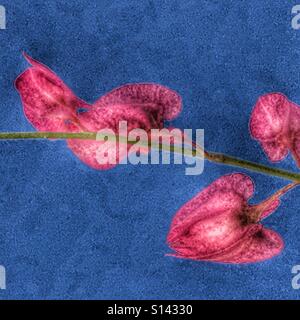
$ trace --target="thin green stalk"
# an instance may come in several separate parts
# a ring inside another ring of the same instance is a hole
[[[268,175],[277,177],[291,181],[300,182],[300,174],[293,172],[272,167],[249,161],[220,153],[208,152],[209,156],[208,160],[212,162],[219,163],[226,165],[243,168],[252,171]]]
[[[203,156],[209,161],[226,165],[243,168],[252,171],[296,182],[300,182],[300,174],[264,165],[235,157],[220,153],[205,151]],[[72,139],[91,140],[102,139],[105,137],[111,138],[110,134],[103,134],[101,135],[95,132],[63,133],[65,132],[2,132],[0,135],[0,140],[11,140],[34,139]],[[151,143],[146,143],[140,142],[140,145],[148,146],[155,149],[164,150],[182,154],[189,156],[190,155],[197,157],[202,157],[203,153],[195,150],[186,153],[182,148],[174,146],[166,146],[162,144],[151,145]],[[130,141],[125,137],[118,136],[118,140],[122,143],[127,143],[133,145],[137,142],[135,141]]]

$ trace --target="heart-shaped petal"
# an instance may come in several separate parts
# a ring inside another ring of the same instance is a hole
[[[171,226],[167,241],[174,250],[182,255],[188,255],[205,258],[217,252],[221,252],[236,243],[248,230],[249,226],[242,221],[241,213],[246,207],[246,202],[253,193],[254,187],[251,179],[241,174],[235,174],[222,177],[218,179],[183,206],[176,214]]]
[[[274,211],[279,204],[279,199],[282,195],[295,186],[295,184],[291,184],[283,188],[261,203],[257,205],[249,205],[248,200],[253,195],[254,187],[252,180],[246,175],[238,173],[224,176],[218,179],[202,191],[180,209],[176,214],[171,225],[170,231],[167,238],[167,242],[172,249],[176,252],[173,256],[190,259],[230,263],[239,263],[254,262],[264,260],[278,254],[283,249],[283,243],[280,236],[273,231],[265,229],[259,222]]]

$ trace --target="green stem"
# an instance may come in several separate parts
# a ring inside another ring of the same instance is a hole
[[[300,182],[300,174],[293,172],[272,167],[253,162],[246,160],[227,155],[219,153],[208,152],[209,155],[208,160],[212,162],[219,163],[231,166],[244,168],[249,170],[267,175],[273,176],[296,182]]]
[[[209,161],[226,165],[243,168],[252,171],[268,175],[282,178],[291,181],[300,182],[300,174],[268,166],[220,153],[205,151],[203,156]],[[65,132],[2,132],[0,135],[0,140],[11,140],[34,139],[74,139],[91,140],[102,139],[105,137],[111,137],[107,134],[100,135],[95,132],[63,133]],[[165,146],[161,144],[151,146],[151,143],[146,143],[147,146],[161,150],[165,150],[181,154],[184,152],[181,148],[173,146]],[[137,142],[135,141],[127,141],[127,138],[118,136],[118,140],[123,143],[134,144]],[[199,154],[193,149],[192,156],[199,156]],[[191,155],[191,153],[189,153],[185,155]]]

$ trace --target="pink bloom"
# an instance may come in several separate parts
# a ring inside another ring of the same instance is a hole
[[[150,134],[150,130],[163,128],[163,124],[164,120],[170,120],[176,117],[181,110],[181,99],[179,95],[173,91],[160,85],[152,84],[129,84],[116,89],[107,94],[99,99],[88,112],[78,115],[79,121],[85,131],[98,131],[102,129],[111,129],[118,134],[119,121],[127,121],[128,128],[128,132],[137,128],[143,129]],[[88,140],[69,140],[68,145],[73,152],[84,162],[97,169],[101,168],[96,158],[96,154],[99,147],[99,142]],[[117,153],[126,154],[130,146],[121,143],[117,148]],[[120,152],[119,147],[124,149]],[[116,161],[122,161],[122,158]]]
[[[279,93],[270,93],[259,98],[252,112],[250,122],[250,131],[252,136],[259,141],[263,149],[270,160],[274,162],[280,161],[284,159],[290,151],[300,168],[300,107],[287,99],[287,97]]]
[[[27,118],[37,130],[41,131],[76,132],[79,128],[77,116],[77,108],[89,108],[89,105],[75,96],[73,92],[64,84],[60,78],[45,66],[25,54],[23,55],[32,66],[20,75],[15,82],[16,88],[20,93],[23,104],[25,114]]]
[[[278,191],[268,199],[257,205],[252,205],[248,204],[248,200],[252,197],[254,190],[254,186],[252,181],[248,176],[238,173],[223,176],[215,181],[203,190],[191,200],[181,207],[174,217],[167,239],[167,243],[175,252],[173,256],[180,258],[228,263],[247,263],[256,262],[268,259],[279,254],[282,250],[284,246],[281,236],[272,230],[263,227],[260,221],[270,215],[280,204],[279,198],[296,184],[291,184]]]
[[[44,65],[26,55],[24,56],[32,66],[20,75],[16,81],[16,87],[20,94],[23,104],[25,114],[27,118],[37,130],[44,131],[71,132],[81,132],[85,131],[96,132],[102,129],[110,129],[118,135],[119,121],[127,121],[128,131],[137,128],[141,128],[148,132],[152,129],[158,129],[163,128],[164,120],[172,120],[181,112],[181,98],[176,92],[157,84],[128,84],[114,90],[102,97],[91,106],[80,99],[64,84],[60,78]],[[115,166],[111,164],[100,164],[97,160],[97,151],[104,142],[88,140],[70,139],[68,145],[78,158],[91,167],[98,169],[107,169]],[[117,164],[126,155],[130,145],[120,144],[117,148]],[[88,112],[77,112],[83,108]],[[105,145],[109,150],[109,142]]]

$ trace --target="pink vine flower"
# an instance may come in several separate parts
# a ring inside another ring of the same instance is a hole
[[[288,185],[277,192],[266,200],[256,205],[252,205],[248,204],[248,200],[252,197],[254,190],[254,185],[251,179],[247,175],[239,173],[222,176],[203,190],[191,200],[181,207],[174,217],[167,239],[167,244],[176,252],[171,256],[196,260],[238,264],[241,263],[251,263],[266,260],[279,254],[282,250],[284,246],[283,241],[279,234],[271,230],[264,227],[260,222],[271,214],[279,206],[280,202],[279,198],[289,190],[295,186],[295,184]]]
[[[299,168],[300,166],[300,107],[287,99],[287,97],[280,93],[270,93],[259,98],[252,112],[250,120],[250,130],[252,137],[259,141],[263,149],[270,161],[277,162],[284,159],[290,151]]]
[[[280,205],[280,197],[298,183],[292,183],[281,189],[260,204],[252,205],[248,203],[254,192],[253,181],[245,174],[237,173],[220,177],[179,209],[174,218],[166,242],[176,253],[169,254],[179,258],[226,263],[251,263],[266,260],[279,254],[284,246],[281,236],[272,230],[265,228],[260,222],[270,215]],[[64,132],[97,132],[103,129],[108,129],[118,135],[120,121],[126,121],[128,131],[135,129],[143,129],[150,135],[151,129],[163,129],[165,120],[171,120],[177,117],[182,107],[181,97],[174,91],[161,85],[149,83],[128,84],[120,87],[103,96],[91,105],[77,97],[56,74],[44,65],[25,54],[25,58],[32,65],[18,77],[15,84],[22,100],[25,115],[30,123],[39,131]],[[271,161],[281,161],[290,150],[300,168],[300,108],[280,93],[272,93],[259,98],[253,110],[250,121],[250,130],[253,137],[259,141]],[[106,143],[107,150],[113,146],[102,141],[67,139],[68,146],[79,159],[90,167],[101,170],[111,168],[116,165],[109,162],[105,164],[99,162],[97,154],[99,147]],[[131,146],[123,143],[116,145],[117,164],[126,156]],[[188,143],[197,149],[197,145],[188,139]],[[148,148],[144,147],[143,152],[149,152]],[[185,135],[180,131],[181,138]]]
[[[127,121],[128,132],[137,128],[143,129],[148,132],[152,129],[159,129],[163,128],[165,120],[171,120],[177,117],[181,110],[182,104],[181,97],[174,91],[161,85],[148,83],[128,84],[120,87],[103,96],[91,105],[78,98],[63,82],[59,77],[43,64],[24,54],[26,59],[32,66],[22,73],[17,79],[15,85],[21,97],[25,114],[30,123],[39,131],[76,132],[97,132],[102,129],[109,129],[118,135],[119,121]],[[67,140],[68,146],[79,159],[89,166],[96,169],[108,169],[116,165],[111,163],[103,164],[97,160],[97,151],[104,141],[98,141],[74,139]],[[116,151],[117,158],[115,163],[119,163],[126,155],[131,145],[119,144]],[[82,108],[86,112],[79,112]]]

